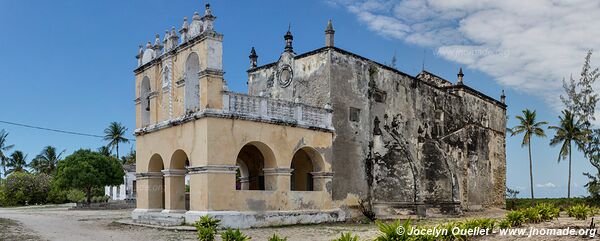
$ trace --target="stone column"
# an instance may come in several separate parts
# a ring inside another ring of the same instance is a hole
[[[204,212],[217,209],[222,205],[232,198],[235,191],[235,177],[237,166],[223,165],[207,165],[209,166],[189,167],[188,169],[190,176],[190,210],[186,214],[186,220],[189,213],[192,215],[199,211]]]
[[[291,187],[291,172],[294,170],[290,168],[264,168],[263,170],[265,178],[265,189],[268,190],[286,191],[290,191]]]
[[[165,210],[161,211],[164,213],[183,213],[186,211],[185,206],[185,175],[188,171],[184,169],[167,169],[161,171],[164,175],[165,195]]]
[[[161,211],[163,208],[163,177],[161,172],[148,172],[144,173],[136,173],[137,197],[137,210],[150,211]]]
[[[249,177],[240,177],[240,182],[241,186],[240,190],[249,190]]]
[[[311,174],[313,178],[313,190],[316,191],[320,191],[326,194],[326,199],[324,199],[323,206],[322,208],[333,208],[332,193],[332,186],[333,172],[311,172]]]

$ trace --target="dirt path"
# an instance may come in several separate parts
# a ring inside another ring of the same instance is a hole
[[[193,233],[176,232],[149,228],[121,225],[113,222],[117,220],[129,217],[131,210],[89,211],[69,211],[67,207],[63,206],[49,207],[8,208],[0,208],[0,218],[14,220],[21,224],[23,229],[30,230],[31,234],[46,240],[145,240],[194,240]]]

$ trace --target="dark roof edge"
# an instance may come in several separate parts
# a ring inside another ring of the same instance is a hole
[[[470,92],[470,93],[475,95],[483,99],[490,101],[495,104],[505,109],[506,109],[507,105],[487,95],[468,86],[463,84],[464,85],[455,85],[447,87],[445,87],[443,88],[450,89],[463,89],[467,91],[465,92]]]
[[[426,70],[423,70],[417,74],[418,75],[414,77],[416,77],[422,73],[425,73],[433,76],[434,77],[435,77],[447,82],[448,83],[453,84],[455,84],[450,81],[442,77],[440,77],[440,76]]]
[[[454,85],[447,87],[439,87],[430,83],[421,80],[417,78],[401,71],[365,57],[359,55],[337,47],[323,47],[311,51],[300,54],[295,56],[294,59],[299,59],[311,55],[329,50],[332,50],[364,60],[375,64],[379,66],[384,69],[391,71],[395,73],[418,81],[436,89],[444,91],[449,89],[458,88],[463,88],[469,92],[484,99],[490,101],[495,104],[505,109],[506,109],[507,105],[495,99],[472,88],[465,85],[455,85],[451,82],[443,78],[428,71],[424,70],[421,72],[425,72],[446,81]],[[250,69],[246,72],[252,72],[254,71],[271,67],[277,64],[277,60],[276,62],[269,63],[255,68]]]
[[[327,47],[322,47],[317,49],[300,54],[295,56],[294,59],[298,59],[329,50],[334,50],[344,54],[350,55],[357,58],[371,62],[383,68],[394,72],[401,75],[414,78],[415,77],[396,69],[380,63],[376,61],[370,59],[351,52],[337,47],[331,46],[332,47],[325,46]],[[250,72],[262,69],[271,67],[277,63],[277,61],[270,63],[257,67],[248,70],[248,72]]]

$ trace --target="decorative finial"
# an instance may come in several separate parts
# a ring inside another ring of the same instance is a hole
[[[288,30],[284,36],[284,39],[286,43],[285,50],[287,52],[293,52],[293,45],[292,47],[293,36],[291,32],[291,22],[288,26]]]
[[[254,68],[257,67],[257,61],[258,55],[257,55],[254,47],[252,47],[249,57],[250,61],[250,68]]]
[[[151,49],[152,47],[152,45],[150,41],[148,41],[146,45],[146,49]]]
[[[183,23],[181,29],[179,31],[181,35],[181,37],[183,42],[186,42],[188,38],[188,35],[187,35],[189,27],[188,20],[187,16],[186,15],[183,19]]]
[[[208,3],[206,4],[205,5],[205,16],[210,15],[212,15],[212,12],[210,8],[210,4]]]
[[[204,23],[204,30],[212,31],[214,27],[213,28],[213,23],[216,18],[217,17],[213,16],[212,11],[210,7],[210,4],[206,4],[205,7],[205,11],[204,15],[201,19]]]
[[[136,58],[138,61],[138,66],[141,66],[142,65],[142,61],[143,51],[144,51],[143,49],[143,45],[139,45],[138,52],[137,56],[136,54]]]
[[[332,20],[330,19],[329,18],[328,22],[325,32],[328,33],[333,33],[336,31],[333,29]]]
[[[500,99],[501,97],[501,103],[505,104],[506,100],[506,98],[504,88],[501,93]]]
[[[155,46],[156,46],[160,45],[161,41],[160,40],[160,35],[157,33],[155,36]]]
[[[192,20],[201,20],[201,18],[198,12],[196,12],[198,11],[194,12]]]
[[[457,84],[462,85],[463,83],[463,79],[464,75],[462,69],[462,67],[460,67],[459,72],[457,75],[458,76],[458,80]]]
[[[330,19],[325,30],[326,40],[326,47],[333,47],[334,45],[334,35],[335,31],[333,28],[332,24],[332,20]]]
[[[188,17],[186,16],[185,15],[183,19],[182,30],[184,29],[187,30],[189,26],[188,21]]]

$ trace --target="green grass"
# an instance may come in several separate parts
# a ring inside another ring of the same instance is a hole
[[[575,198],[569,198],[571,199],[563,198],[536,198],[535,201],[536,204],[546,203],[551,204],[563,210],[571,206],[583,204],[596,207],[600,207],[600,204],[594,202],[588,198],[582,198],[579,197]],[[506,210],[518,210],[526,208],[531,207],[531,198],[518,198],[516,199],[506,199]]]

